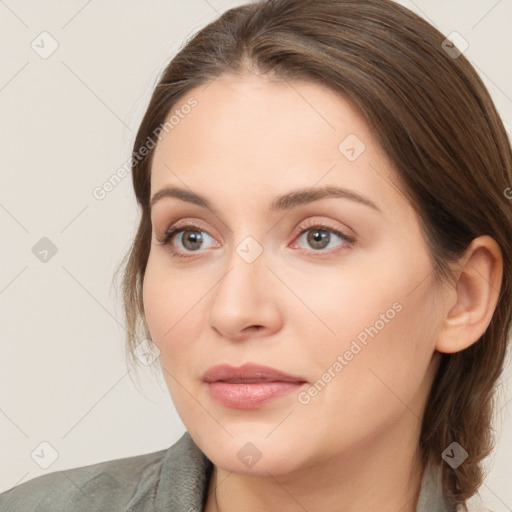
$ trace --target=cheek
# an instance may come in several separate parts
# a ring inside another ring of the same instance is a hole
[[[149,258],[143,284],[143,299],[146,318],[151,335],[153,341],[160,351],[159,363],[172,400],[177,411],[186,410],[186,396],[182,396],[182,389],[178,383],[184,382],[183,369],[190,368],[191,348],[188,336],[195,310],[190,308],[187,296],[191,292],[181,286],[177,277],[162,265]]]
[[[408,288],[408,283],[404,281],[404,276],[396,276],[390,270],[377,265],[357,268],[341,268],[339,272],[335,272],[331,269],[327,272],[316,272],[314,278],[304,279],[304,274],[288,275],[287,284],[294,294],[293,300],[288,299],[291,309],[287,312],[288,316],[286,322],[300,333],[297,339],[304,343],[303,350],[313,354],[317,361],[324,366],[333,357],[349,349],[352,341],[357,339],[362,347],[378,333],[378,338],[383,338],[382,333],[390,330],[390,325],[399,324],[402,320],[406,297],[402,290]],[[322,350],[312,350],[321,346]],[[388,270],[388,275],[383,274]]]
[[[420,272],[408,274],[380,276],[380,282],[361,280],[358,287],[355,281],[351,282],[337,309],[337,314],[332,313],[331,326],[338,335],[326,338],[325,350],[319,351],[315,354],[318,371],[317,377],[320,381],[318,403],[342,424],[347,424],[346,415],[348,411],[352,417],[350,425],[384,425],[401,415],[412,413],[421,418],[422,408],[421,397],[425,391],[425,376],[432,357],[436,330],[435,309],[429,306],[434,302],[426,280],[411,292],[420,279],[415,276],[426,274]]]
[[[293,289],[298,297],[303,297],[311,313],[306,311],[295,317],[296,328],[304,352],[309,354],[317,379],[328,380],[330,375],[323,376],[326,371],[336,375],[322,392],[325,400],[340,401],[340,396],[348,392],[371,401],[372,393],[392,395],[393,391],[406,397],[411,397],[420,384],[432,357],[437,326],[434,292],[430,288],[431,265],[424,254],[413,257],[405,251],[398,252],[395,248],[385,256],[381,253],[373,261],[359,259],[356,266],[351,266],[350,271],[341,269],[339,276],[317,274],[314,280],[294,278]],[[343,360],[341,370],[339,364],[333,368],[340,355]],[[358,391],[352,389],[357,385]]]
[[[201,300],[211,286],[204,279],[204,275],[187,276],[170,267],[163,259],[150,256],[146,269],[143,285],[143,296],[144,308],[148,325],[154,342],[160,350],[162,367],[174,370],[185,364],[190,352],[194,349],[194,345],[191,341],[198,339],[200,330],[205,321],[204,301]]]

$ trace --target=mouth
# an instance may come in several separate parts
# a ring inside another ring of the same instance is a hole
[[[207,386],[210,397],[224,406],[239,409],[253,409],[261,407],[270,401],[297,391],[308,382],[305,378],[289,374],[277,369],[252,363],[248,363],[238,368],[227,365],[218,365],[211,368],[203,375],[203,381]]]

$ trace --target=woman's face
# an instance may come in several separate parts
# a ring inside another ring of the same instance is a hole
[[[360,457],[362,450],[382,443],[403,443],[419,437],[422,413],[435,370],[434,347],[447,297],[432,289],[432,268],[416,214],[397,188],[397,176],[363,120],[348,104],[326,88],[310,83],[272,82],[253,74],[240,78],[224,76],[196,90],[173,108],[173,126],[154,149],[151,179],[151,197],[166,188],[180,188],[189,196],[163,196],[152,205],[153,238],[144,281],[144,306],[152,337],[160,352],[160,364],[175,406],[191,437],[217,466],[237,473],[282,474],[325,461],[337,455]],[[277,385],[288,393],[258,402],[257,386],[266,394],[271,384],[207,384],[202,379],[206,371],[217,364],[238,367],[247,363],[265,365],[302,378],[302,384]],[[157,243],[173,225],[181,229],[164,246]],[[249,392],[249,401],[229,400],[241,387]],[[227,393],[225,401],[216,400],[209,391],[216,389]],[[344,188],[348,194],[326,195],[327,189]],[[192,96],[197,103],[193,108],[181,108]],[[192,200],[193,194],[203,197],[208,206]]]

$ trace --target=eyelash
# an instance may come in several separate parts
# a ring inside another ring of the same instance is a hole
[[[343,247],[352,247],[356,242],[354,238],[347,236],[340,231],[327,224],[319,222],[312,222],[309,224],[307,222],[295,230],[296,239],[304,233],[313,229],[323,230],[333,233],[344,241]],[[195,231],[206,232],[203,228],[194,224],[187,224],[185,225],[176,225],[169,228],[163,233],[162,238],[157,241],[157,245],[163,246],[168,245],[172,238],[177,234],[183,231],[193,230]],[[194,257],[195,253],[184,254],[170,246],[171,256],[185,259]],[[339,251],[340,247],[331,250],[331,254]],[[324,252],[321,250],[317,251],[312,251],[320,254]]]

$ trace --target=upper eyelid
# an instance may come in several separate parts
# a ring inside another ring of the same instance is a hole
[[[179,221],[170,225],[169,227],[165,229],[165,232],[172,230],[175,231],[174,236],[175,236],[180,232],[186,230],[195,229],[199,228],[199,230],[205,232],[209,237],[215,238],[214,235],[210,234],[210,230],[205,228],[201,226],[201,222],[193,220],[195,221],[186,221],[182,223]]]
[[[316,226],[331,230],[344,232],[350,229],[348,228],[340,228],[333,226],[327,221],[319,221],[321,220],[312,221],[308,219],[298,224],[297,227],[293,228],[294,233],[315,228]],[[198,228],[202,231],[206,232],[210,236],[214,236],[210,234],[209,229],[202,226],[200,221],[186,221],[182,222],[178,221],[173,223],[166,228],[165,227],[165,231],[172,231],[177,232],[183,230],[187,230],[193,228]]]
[[[294,233],[298,228],[304,224],[308,224],[308,228],[314,227],[315,224],[324,225],[332,229],[351,233],[355,236],[357,236],[355,230],[342,222],[334,220],[330,221],[317,219],[327,216],[322,214],[316,215],[309,214],[307,218],[297,223],[293,229]],[[190,217],[183,217],[187,220],[180,219],[167,224],[166,230],[186,228],[191,225],[196,225],[209,234],[210,234],[210,227],[204,227],[204,221],[199,218],[192,216]],[[330,224],[338,224],[341,225],[337,227]],[[212,229],[218,233],[218,229],[214,228]],[[234,232],[228,228],[229,233]],[[274,224],[271,229],[273,229],[276,224]]]

